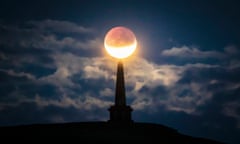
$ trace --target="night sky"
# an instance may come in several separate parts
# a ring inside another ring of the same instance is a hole
[[[124,62],[127,103],[132,106],[134,110],[132,116],[134,121],[156,123],[165,125],[176,129],[181,133],[193,136],[208,138],[234,144],[240,142],[240,11],[240,2],[231,0],[183,0],[149,1],[134,0],[124,1],[56,0],[40,1],[14,0],[0,0],[0,126],[42,123],[54,123],[92,121],[105,121],[109,119],[109,114],[107,110],[114,102],[115,77],[117,65],[116,61],[107,54],[103,45],[104,37],[107,31],[115,26],[125,26],[134,32],[138,41],[137,51]]]

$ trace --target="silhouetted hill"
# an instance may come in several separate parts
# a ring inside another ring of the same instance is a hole
[[[220,142],[202,138],[197,138],[185,135],[179,133],[174,129],[161,125],[157,124],[145,123],[119,123],[97,122],[81,122],[79,123],[74,123],[52,124],[39,124],[20,126],[0,127],[1,140],[6,140],[10,143],[15,141],[15,140],[19,143],[35,143],[41,142],[48,143],[50,140],[56,142],[62,142],[64,141],[68,143],[91,143],[120,144],[133,143],[140,144],[145,143],[149,144],[158,143],[165,143],[198,144],[220,144]]]

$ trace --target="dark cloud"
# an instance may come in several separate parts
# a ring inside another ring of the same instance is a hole
[[[93,51],[93,49],[97,52],[96,46],[99,47],[101,46],[99,41],[100,40],[93,36],[94,32],[92,29],[83,27],[79,25],[66,21],[49,20],[39,21],[30,21],[25,24],[21,27],[12,25],[5,25],[1,24],[0,27],[1,34],[0,35],[0,40],[1,38],[0,44],[2,48],[1,52],[4,54],[8,53],[19,54],[24,57],[24,55],[29,54],[37,53],[39,52],[44,54],[44,52],[50,54],[54,51],[54,52],[61,51],[71,51],[75,53],[83,53],[83,50]],[[75,32],[79,35],[74,35],[73,32]],[[87,36],[90,35],[91,37]]]
[[[78,25],[75,23],[67,21],[63,21],[55,20],[47,19],[49,20],[39,21],[29,21],[28,23],[32,25],[38,29],[45,32],[49,32],[66,33],[77,33],[81,34],[83,33],[88,34],[94,31],[90,28],[86,28],[82,26]]]
[[[63,108],[50,105],[44,108],[40,108],[34,103],[22,103],[16,107],[12,106],[0,111],[1,126],[12,125],[32,124],[37,123],[57,123],[83,121],[87,121],[106,120],[107,118],[107,114],[106,109],[95,108],[90,110],[80,110],[70,106],[70,107]]]

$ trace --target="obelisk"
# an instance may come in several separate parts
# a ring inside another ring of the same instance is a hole
[[[137,46],[137,41],[135,36],[133,32],[129,29],[125,27],[120,26],[112,28],[108,31],[105,37],[104,41],[104,45],[107,52],[113,57],[118,59],[117,70],[116,86],[115,91],[115,104],[108,109],[110,113],[110,122],[132,122],[131,115],[132,109],[131,107],[126,105],[125,85],[124,80],[124,73],[123,64],[122,60],[130,56],[135,50]]]
[[[110,122],[132,122],[131,115],[132,109],[131,107],[126,105],[125,85],[124,80],[124,72],[123,65],[122,61],[119,61],[117,67],[117,76],[116,83],[115,100],[115,104],[109,108],[110,116]]]

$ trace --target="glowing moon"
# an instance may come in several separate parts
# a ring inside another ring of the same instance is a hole
[[[131,55],[135,50],[137,46],[137,42],[136,38],[134,34],[130,29],[124,27],[118,26],[120,27],[115,27],[109,30],[105,37],[104,44],[105,48],[110,55],[116,58],[123,59],[121,58],[125,58]]]

